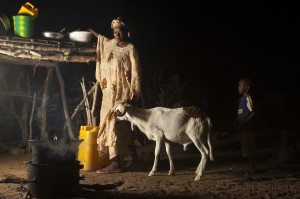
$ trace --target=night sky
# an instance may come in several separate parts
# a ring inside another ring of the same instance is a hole
[[[130,0],[98,1],[86,0],[82,1],[52,0],[32,0],[31,2],[39,8],[39,14],[35,26],[35,37],[39,37],[41,32],[46,30],[59,31],[64,28],[68,31],[91,28],[108,37],[112,37],[110,22],[118,16],[124,16],[131,21],[133,29],[133,41],[140,54],[143,79],[143,89],[145,89],[147,82],[157,74],[164,70],[163,81],[167,81],[173,74],[178,74],[182,84],[187,83],[183,97],[186,105],[195,105],[204,107],[215,121],[218,128],[224,128],[235,110],[238,97],[237,90],[237,81],[243,76],[248,76],[253,79],[253,86],[252,91],[263,111],[264,122],[269,121],[269,125],[277,121],[276,118],[269,119],[273,112],[281,111],[278,115],[288,113],[293,119],[298,118],[300,100],[298,84],[299,48],[299,11],[297,6],[285,1],[227,1],[223,2],[211,1],[164,1],[142,1]],[[0,11],[9,16],[15,15],[25,1],[17,0],[1,0]],[[80,73],[93,73],[95,68],[93,64],[76,67]],[[283,102],[277,100],[277,96],[285,98]],[[65,77],[72,76],[73,69]]]

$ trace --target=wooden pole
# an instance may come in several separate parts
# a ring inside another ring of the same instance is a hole
[[[95,88],[95,84],[88,92],[84,97],[82,100],[77,106],[74,111],[71,117],[72,120],[79,111],[80,111],[84,104],[87,97],[93,93]]]
[[[30,129],[29,139],[32,140],[32,128],[33,116],[35,107],[36,93],[35,91],[33,98],[32,107],[29,123],[29,131]]]
[[[43,141],[47,140],[48,138],[48,134],[46,129],[47,127],[47,109],[48,95],[49,87],[51,83],[52,78],[54,69],[53,67],[48,67],[47,77],[46,78],[44,84],[44,88],[42,97],[41,112],[41,135],[40,140]]]
[[[87,125],[90,126],[92,125],[92,118],[89,102],[87,97],[85,100],[85,106],[87,118]],[[80,83],[82,88],[83,96],[83,97],[87,95],[87,94],[85,86],[84,77],[82,77],[82,82]]]
[[[66,124],[68,131],[69,136],[72,141],[73,139],[74,141],[75,137],[74,133],[72,129],[70,116],[69,116],[67,104],[65,92],[65,86],[64,81],[61,74],[59,67],[60,66],[57,66],[55,67],[56,71],[56,75],[58,79],[60,86],[61,95],[63,107],[65,118],[66,120]]]
[[[98,87],[98,82],[96,82],[94,86],[95,86],[95,90],[93,96],[93,102],[91,111],[92,119],[92,125],[94,126],[98,125],[96,124],[97,122],[97,117],[94,115],[96,107],[97,98],[98,94],[98,90],[99,86]]]

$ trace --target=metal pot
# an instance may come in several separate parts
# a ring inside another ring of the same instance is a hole
[[[91,42],[92,38],[93,38],[93,34],[89,31],[74,31],[69,33],[69,38],[71,41],[83,43],[87,43]]]
[[[28,182],[27,187],[29,190],[32,197],[35,198],[50,199],[62,197],[68,197],[73,196],[78,194],[79,188],[80,174],[80,170],[84,167],[77,161],[69,164],[39,164],[29,163],[27,170],[27,178]]]
[[[64,34],[60,32],[45,31],[43,32],[42,33],[43,37],[50,39],[60,40],[64,38]]]

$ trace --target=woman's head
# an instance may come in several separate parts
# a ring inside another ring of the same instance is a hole
[[[130,35],[130,33],[128,25],[123,19],[124,18],[119,17],[118,18],[113,20],[111,23],[111,28],[113,29],[113,33],[114,37],[117,41],[127,41],[129,39]]]

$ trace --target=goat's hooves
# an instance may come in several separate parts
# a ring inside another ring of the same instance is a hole
[[[175,175],[175,172],[169,172],[168,175],[170,176],[171,175]]]
[[[199,175],[198,177],[197,175],[194,180],[197,181],[201,180],[200,179]]]
[[[148,176],[154,176],[155,174],[156,173],[151,171]]]

